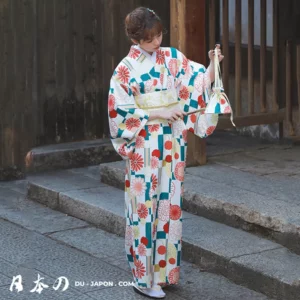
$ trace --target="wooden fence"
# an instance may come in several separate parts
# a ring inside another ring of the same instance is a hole
[[[23,176],[25,155],[30,149],[36,146],[49,144],[108,137],[107,98],[110,77],[118,62],[128,53],[130,45],[124,33],[124,20],[127,13],[139,6],[148,6],[155,10],[163,20],[169,30],[169,1],[131,0],[0,0],[0,148],[0,179]],[[169,44],[169,35],[164,39],[164,44]]]

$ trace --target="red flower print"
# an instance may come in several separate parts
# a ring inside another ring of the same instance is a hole
[[[156,189],[158,184],[158,180],[155,174],[152,174],[151,178],[152,186],[152,190],[156,191],[154,190]]]
[[[147,135],[147,133],[145,129],[143,129],[139,132],[139,136],[141,136],[145,138]]]
[[[113,110],[109,112],[110,119],[111,118],[116,118],[118,114],[116,110]]]
[[[175,264],[176,261],[175,258],[170,258],[169,261],[170,264]]]
[[[170,284],[174,284],[178,283],[179,279],[179,275],[180,267],[176,267],[172,269],[169,274],[168,279],[168,280]]]
[[[167,222],[169,219],[170,204],[170,200],[161,200],[160,202],[159,200],[158,211],[158,219],[162,221]]]
[[[144,162],[143,158],[140,154],[136,153],[134,153],[131,157],[130,159],[131,169],[136,172],[140,170],[143,166]]]
[[[165,59],[165,55],[163,51],[160,49],[156,52],[156,62],[157,64],[161,64],[161,65],[163,64]]]
[[[177,205],[171,205],[170,210],[170,217],[172,220],[176,220],[180,219],[181,215],[181,208]]]
[[[207,128],[206,133],[207,135],[211,135],[214,131],[216,127],[215,126],[211,126]]]
[[[164,75],[162,72],[160,75],[160,82],[162,86],[163,84],[164,79]]]
[[[143,243],[146,247],[148,244],[148,239],[146,237],[142,237],[141,239],[141,243]]]
[[[134,131],[135,130],[141,125],[141,121],[138,119],[134,118],[131,118],[127,119],[125,123],[126,125],[126,129],[130,131]]]
[[[184,174],[185,162],[179,162],[176,164],[175,171],[175,175],[176,179],[180,180],[178,181],[183,181],[184,179]]]
[[[228,107],[225,107],[224,112],[225,113],[231,113],[231,109],[230,106],[226,106]]]
[[[125,181],[125,185],[127,188],[130,187],[130,182],[131,181],[127,180]]]
[[[137,136],[136,141],[136,147],[137,149],[142,148],[144,147],[145,141],[144,137],[140,136]]]
[[[155,156],[159,158],[160,156],[160,150],[158,149],[152,151],[152,156]]]
[[[166,223],[163,227],[164,232],[167,233],[169,232],[169,223]]]
[[[166,261],[164,260],[160,260],[159,262],[159,266],[162,268],[166,267]]]
[[[139,203],[137,207],[138,216],[141,218],[146,218],[148,215],[148,209],[146,205],[142,203]]]
[[[120,155],[125,156],[127,155],[125,148],[126,144],[127,143],[124,143],[119,147],[118,151]]]
[[[204,78],[203,73],[200,72],[196,77],[194,82],[194,86],[199,93],[199,94],[203,94],[203,89],[207,86],[204,86],[204,81],[203,83]]]
[[[162,245],[158,247],[158,252],[161,256],[162,255],[166,253],[166,247],[163,245]]]
[[[152,156],[151,159],[151,163],[150,161],[151,165],[151,169],[157,169],[159,166],[159,158],[155,156]]]
[[[191,114],[190,117],[191,122],[194,123],[196,122],[196,118],[197,118],[195,114]]]
[[[122,84],[120,84],[120,85],[127,94],[128,94],[128,87],[126,85]]]
[[[177,59],[171,59],[169,62],[168,66],[173,77],[177,77],[176,76],[178,72],[178,68]]]
[[[166,162],[171,163],[172,161],[172,156],[171,155],[167,155],[165,159]]]
[[[170,150],[172,149],[172,141],[166,141],[165,144],[165,149]]]
[[[202,95],[201,94],[198,98],[198,103],[201,108],[205,108],[206,106],[206,104],[204,100],[203,99]]]
[[[112,111],[114,109],[115,105],[115,99],[114,95],[109,95],[108,103],[108,107],[109,111]]]
[[[186,100],[189,98],[189,93],[190,95],[188,88],[186,86],[182,86],[179,92],[179,96],[181,99]]]
[[[188,67],[189,67],[188,63],[189,63],[188,59],[184,56],[183,57],[183,61],[182,66],[186,74],[188,71]]]
[[[146,248],[144,244],[139,244],[138,249],[138,254],[141,256],[146,256]]]
[[[194,133],[194,128],[190,127],[188,130],[193,133]]]
[[[123,83],[128,83],[128,82],[130,75],[129,71],[127,67],[121,65],[118,69],[117,71],[118,77]]]
[[[179,159],[179,154],[176,152],[174,156],[176,158],[174,159]]]
[[[165,54],[168,58],[170,56],[170,52],[168,51],[166,51]]]
[[[220,102],[223,106],[226,102],[226,100],[222,98],[220,101]]]
[[[160,126],[159,124],[155,124],[151,125],[148,125],[148,129],[150,133],[155,132],[159,130]]]
[[[135,264],[136,268],[136,277],[140,279],[145,275],[146,270],[144,264],[141,262],[143,261],[137,260]]]
[[[128,55],[130,57],[134,59],[135,59],[139,56],[141,52],[137,49],[136,49],[133,47],[132,46]]]

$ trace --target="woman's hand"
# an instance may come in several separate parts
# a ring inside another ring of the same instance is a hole
[[[220,48],[220,44],[216,44],[218,58],[220,63],[223,60],[224,56],[223,56]],[[213,62],[215,54],[215,50],[210,50],[208,53],[209,58],[211,61],[212,62]]]
[[[180,119],[183,119],[184,115],[185,117],[186,115],[187,114],[179,109],[173,109],[171,110],[167,109],[162,111],[161,112],[161,118],[165,119],[170,122],[173,122]]]

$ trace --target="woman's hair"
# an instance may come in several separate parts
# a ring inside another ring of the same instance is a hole
[[[161,32],[165,33],[163,25],[159,16],[152,10],[148,8],[142,7],[138,7],[126,16],[125,21],[125,31],[127,36],[131,39],[133,39],[139,42],[140,40],[151,41],[153,37],[161,33]]]

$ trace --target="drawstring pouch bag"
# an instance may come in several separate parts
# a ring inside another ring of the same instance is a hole
[[[231,118],[230,119],[234,127],[235,126],[236,126],[233,121],[233,113],[229,100],[227,96],[224,92],[223,84],[221,78],[221,74],[220,65],[217,53],[219,49],[215,48],[214,63],[215,78],[210,96],[210,98],[206,107],[205,112],[207,114],[231,114]]]

